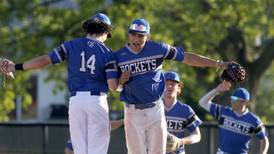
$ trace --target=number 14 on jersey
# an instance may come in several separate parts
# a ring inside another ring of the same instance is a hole
[[[88,68],[90,69],[90,73],[93,74],[95,74],[95,65],[96,59],[94,54],[90,56],[87,60],[86,62],[85,53],[84,51],[80,54],[81,56],[81,64],[80,71],[82,72],[86,72],[87,67]]]

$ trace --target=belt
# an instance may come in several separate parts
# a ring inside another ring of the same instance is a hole
[[[130,108],[133,107],[136,109],[140,109],[141,110],[154,107],[156,104],[154,103],[140,104],[132,104],[126,103],[126,107]]]
[[[78,91],[80,92],[90,92],[90,95],[101,96],[102,96],[107,94],[104,92],[98,92],[84,91]],[[73,91],[75,92],[69,92],[70,97],[75,96],[76,96],[77,92],[77,91]]]

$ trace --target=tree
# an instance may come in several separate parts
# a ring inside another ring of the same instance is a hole
[[[167,1],[163,0],[152,1],[142,0],[119,0],[115,1],[85,0],[74,0],[72,6],[64,7],[59,4],[68,2],[64,0],[55,0],[43,1],[42,4],[40,0],[32,1],[25,0],[15,1],[10,1],[4,0],[0,5],[0,33],[1,37],[0,48],[1,57],[6,57],[18,62],[24,61],[38,55],[45,53],[62,42],[71,38],[83,36],[81,29],[80,23],[85,19],[97,12],[103,12],[108,14],[112,20],[114,27],[113,38],[106,43],[115,50],[125,45],[127,38],[127,28],[133,19],[144,17],[150,22],[151,26],[152,39],[184,47],[187,51],[191,51],[217,59],[230,60],[236,61],[243,65],[247,69],[248,75],[248,79],[244,86],[251,90],[254,102],[256,102],[256,96],[259,94],[260,99],[265,93],[257,93],[258,89],[264,89],[264,84],[260,82],[267,70],[271,68],[274,55],[274,28],[271,24],[273,21],[273,10],[274,2],[270,0],[235,0],[227,1],[205,0],[190,1],[186,0],[171,0]],[[178,71],[186,86],[183,93],[182,98],[198,110],[197,101],[204,93],[217,84],[218,80],[215,69],[200,69],[187,66],[172,62],[166,62],[164,68]],[[26,90],[30,83],[26,81],[32,73],[25,71],[21,73],[16,73],[16,80],[6,82],[6,87],[1,89],[0,97],[4,99],[8,102],[12,102],[16,95],[28,96]],[[60,72],[66,71],[63,64],[56,67],[49,68],[50,73],[48,79],[58,81],[57,91],[65,89],[65,77]],[[119,102],[117,93],[112,93],[112,108],[120,109],[124,106]],[[8,110],[5,106],[1,111],[5,116],[14,107],[11,105]],[[273,76],[268,76],[269,81],[274,81]],[[25,103],[32,101],[23,98]],[[270,116],[266,116],[268,120],[271,120]],[[3,102],[1,98],[0,109]],[[270,102],[270,96],[268,101],[263,102]],[[255,110],[255,104],[252,109]],[[20,84],[20,87],[15,85]]]

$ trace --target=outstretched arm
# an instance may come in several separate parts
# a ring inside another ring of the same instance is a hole
[[[221,83],[215,88],[209,92],[204,95],[199,101],[199,105],[207,111],[209,112],[210,110],[211,102],[212,104],[211,100],[217,95],[221,92],[228,91],[230,89],[231,85],[229,82],[225,81],[224,81]]]
[[[20,70],[38,69],[43,68],[50,64],[51,64],[51,60],[49,56],[47,55],[41,55],[43,56],[36,57],[19,65],[19,67],[18,69],[18,65],[17,65],[13,63],[9,63],[6,67],[6,72],[14,72],[15,70],[22,69]]]
[[[183,63],[194,66],[201,67],[212,67],[223,68],[225,69],[230,62],[224,62],[217,60],[216,60],[200,55],[189,52],[185,52]]]
[[[267,154],[267,153],[269,146],[269,141],[267,137],[263,138],[265,139],[260,140],[260,154]]]
[[[190,136],[189,136],[182,138],[180,144],[182,145],[191,144],[198,143],[201,139],[200,129],[197,127],[196,130],[191,133]]]

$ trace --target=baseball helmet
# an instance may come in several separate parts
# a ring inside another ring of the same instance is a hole
[[[231,97],[232,100],[236,100],[249,101],[250,99],[250,94],[247,89],[243,88],[237,88],[234,92],[232,96]]]
[[[179,75],[175,72],[169,71],[164,74],[165,80],[171,80],[179,83],[180,82]]]
[[[137,33],[143,35],[149,35],[150,33],[150,26],[147,20],[143,19],[135,19],[131,24],[128,29],[128,33]]]
[[[96,14],[83,22],[82,26],[85,31],[87,31],[88,28],[90,24],[95,24],[93,23],[99,24],[107,28],[105,29],[109,29],[109,31],[111,31],[112,27],[113,27],[110,20],[108,16],[102,13],[98,13]],[[108,38],[111,38],[111,33],[109,32],[108,34]]]

